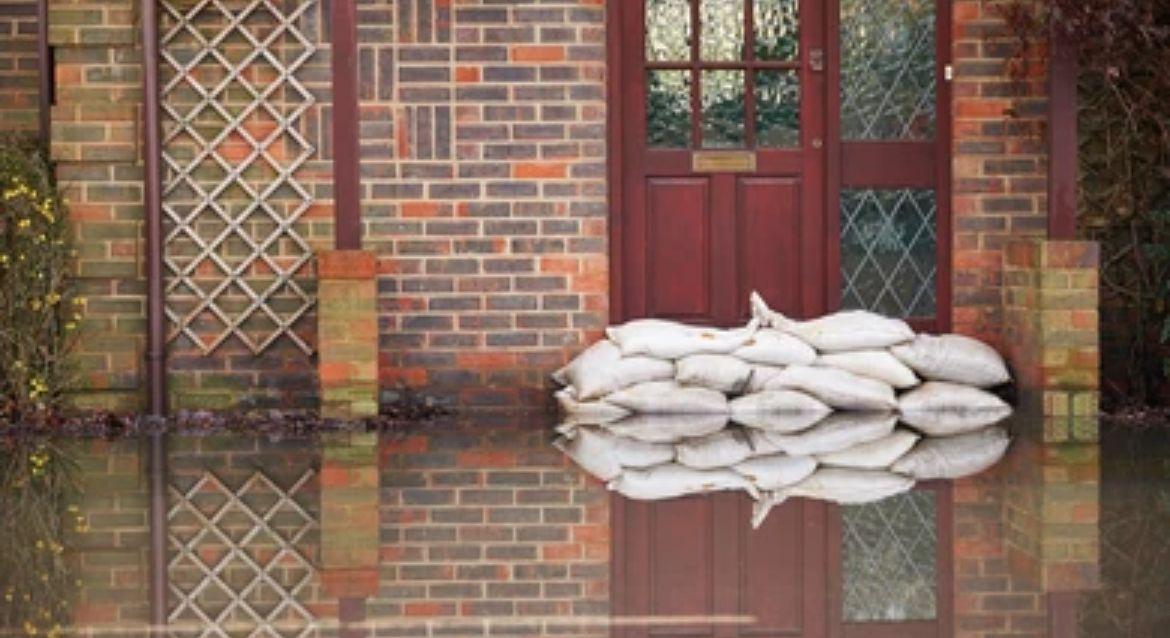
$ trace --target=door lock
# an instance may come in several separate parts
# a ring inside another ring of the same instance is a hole
[[[809,57],[808,55],[810,69],[815,72],[823,72],[825,67],[825,54],[823,48],[814,48],[809,51]]]

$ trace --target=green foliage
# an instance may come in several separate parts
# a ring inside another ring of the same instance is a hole
[[[0,422],[28,419],[59,406],[68,380],[67,355],[79,317],[70,280],[73,259],[69,224],[49,164],[37,149],[15,141],[0,142]]]

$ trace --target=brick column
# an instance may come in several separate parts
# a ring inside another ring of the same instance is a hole
[[[331,250],[318,253],[318,367],[321,389],[321,413],[326,418],[358,418],[376,415],[378,410],[378,326],[375,258],[372,252],[357,250]]]
[[[1036,392],[1042,401],[1045,415],[1079,418],[1097,415],[1099,382],[1098,285],[1099,246],[1094,242],[1039,240],[1010,242],[1004,255],[1004,310],[1007,351],[1021,385],[1027,391]],[[1095,440],[1095,426],[1075,437],[1084,440]]]

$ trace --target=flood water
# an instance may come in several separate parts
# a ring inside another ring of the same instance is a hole
[[[462,417],[396,432],[325,433],[309,436],[174,433],[123,439],[8,439],[0,445],[0,590],[0,635],[143,636],[180,636],[1170,636],[1170,427],[1101,429],[1096,421],[1042,418],[1024,409],[1006,423],[1013,442],[1001,462],[974,477],[919,482],[913,490],[874,503],[844,506],[799,497],[784,501],[753,531],[751,499],[739,492],[689,496],[657,502],[633,501],[613,493],[555,448],[552,417],[514,414]],[[164,551],[165,561],[152,560],[152,549]],[[151,500],[164,506],[151,518]]]

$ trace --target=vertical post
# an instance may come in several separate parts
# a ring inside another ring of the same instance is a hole
[[[165,636],[168,619],[168,576],[166,536],[167,520],[166,455],[166,435],[162,430],[156,430],[150,434],[149,479],[150,508],[149,512],[150,548],[149,558],[150,574],[150,600],[151,636]]]
[[[48,0],[38,0],[37,7],[39,88],[38,101],[38,128],[39,138],[44,149],[48,150],[51,143],[51,108],[53,99],[52,95],[54,88],[52,52],[49,44],[48,15]]]
[[[164,416],[167,411],[166,401],[164,288],[162,251],[163,247],[160,162],[161,148],[159,117],[159,50],[157,0],[141,0],[140,13],[142,24],[144,155],[144,198],[146,222],[147,326],[147,346],[146,359],[149,394],[149,413],[154,416]]]
[[[331,38],[332,92],[333,96],[332,121],[335,215],[335,248],[339,250],[355,250],[361,248],[359,127],[356,9],[354,0],[334,0],[331,4]]]
[[[1071,240],[1076,238],[1078,161],[1077,99],[1078,63],[1075,47],[1066,31],[1054,24],[1050,30],[1049,99],[1049,184],[1048,202],[1049,210],[1048,235],[1051,240]]]

